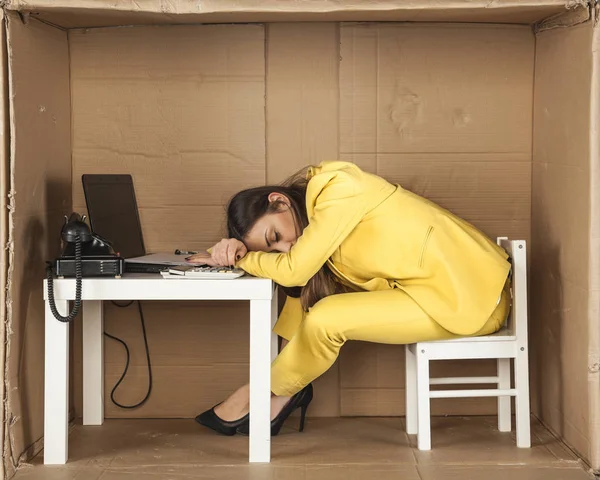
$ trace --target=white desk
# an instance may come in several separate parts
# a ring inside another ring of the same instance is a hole
[[[272,330],[277,314],[277,293],[271,280],[244,276],[233,280],[164,279],[158,274],[127,274],[120,278],[84,278],[82,284],[82,301],[83,319],[79,315],[74,321],[83,321],[83,425],[103,425],[104,415],[103,300],[250,300],[250,419],[249,462],[270,462],[270,364],[277,351],[277,339]],[[60,322],[52,314],[47,297],[47,284],[44,280],[45,318],[45,349],[44,464],[65,464],[68,458],[69,362],[69,324]],[[54,279],[55,302],[58,311],[65,317],[68,313],[69,300],[75,299],[75,279]]]

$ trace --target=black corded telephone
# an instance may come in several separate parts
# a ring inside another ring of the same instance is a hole
[[[115,253],[110,242],[91,232],[85,221],[85,217],[73,212],[68,219],[65,215],[65,223],[62,228],[61,233],[63,245],[62,255],[53,262],[48,262],[47,272],[48,296],[51,310],[56,319],[63,322],[70,322],[77,316],[81,303],[81,286],[83,277],[109,276],[120,277],[124,270],[124,259]],[[55,273],[59,278],[76,276],[76,297],[73,310],[66,317],[59,314],[55,305],[53,290],[53,277]]]
[[[62,255],[53,262],[48,262],[47,271],[48,297],[51,310],[56,319],[62,322],[70,322],[78,315],[81,304],[81,287],[83,277],[110,276],[120,277],[124,271],[124,259],[115,253],[110,242],[91,232],[85,221],[85,217],[73,212],[65,221],[61,231],[62,240],[64,245]],[[146,351],[149,380],[148,389],[144,398],[139,402],[133,405],[123,405],[114,399],[115,392],[127,374],[130,354],[127,344],[122,340],[105,332],[104,335],[122,344],[126,352],[126,365],[123,373],[111,391],[110,397],[114,404],[121,408],[128,409],[134,409],[144,404],[150,396],[152,389],[152,372],[147,338],[144,319],[141,304],[137,301]],[[66,317],[61,315],[56,308],[53,291],[53,277],[55,273],[59,278],[76,276],[76,296],[73,309]],[[113,302],[117,307],[126,307],[134,303],[132,301],[124,306]]]

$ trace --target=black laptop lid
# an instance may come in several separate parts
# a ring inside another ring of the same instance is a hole
[[[86,174],[82,176],[82,181],[90,224],[93,232],[112,242],[115,251],[125,258],[130,258],[145,255],[145,251],[132,177],[128,175],[118,174]]]

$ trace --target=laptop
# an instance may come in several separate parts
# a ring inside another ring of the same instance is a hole
[[[148,254],[145,249],[132,177],[127,174],[84,174],[82,178],[83,187],[90,225],[93,232],[109,240],[112,244],[115,251],[125,259],[125,273],[159,273],[167,269],[171,266],[186,265],[185,255],[178,255],[174,253],[160,252]]]

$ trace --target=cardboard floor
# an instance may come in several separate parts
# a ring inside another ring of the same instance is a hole
[[[310,418],[303,434],[293,430],[298,419],[290,419],[279,436],[273,439],[273,462],[269,465],[247,465],[247,438],[219,436],[197,425],[191,420],[108,420],[103,427],[74,426],[70,435],[70,462],[65,466],[44,467],[42,455],[38,455],[31,464],[23,466],[14,478],[18,480],[134,480],[138,479],[161,480],[211,479],[294,480],[378,479],[427,480],[505,480],[581,480],[592,479],[578,459],[534,419],[532,427],[532,449],[517,449],[514,442],[514,433],[499,433],[496,428],[496,417],[439,417],[433,419],[433,449],[429,453],[416,450],[416,437],[405,435],[403,418]]]

